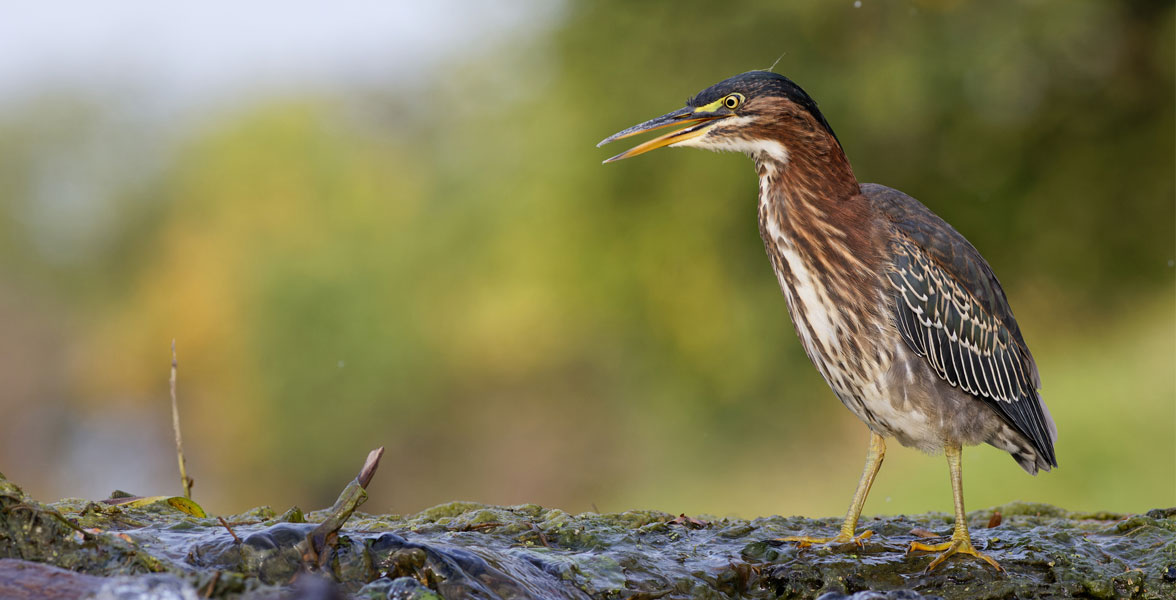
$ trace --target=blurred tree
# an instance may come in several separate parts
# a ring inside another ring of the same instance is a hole
[[[62,264],[45,251],[42,234],[22,216],[34,202],[35,164],[63,150],[45,142],[44,115],[0,114],[0,180],[11,193],[0,199],[0,278],[60,302],[70,328],[69,395],[91,414],[163,398],[167,343],[179,339],[181,398],[197,491],[215,511],[250,504],[326,504],[367,448],[390,446],[375,492],[383,504],[403,511],[458,498],[617,510],[638,506],[680,511],[837,513],[855,477],[865,431],[831,397],[794,339],[754,223],[755,176],[745,158],[673,152],[605,169],[594,143],[615,130],[670,109],[711,82],[774,62],[820,101],[862,179],[904,189],[957,226],[994,263],[1043,370],[1047,397],[1060,426],[1059,471],[1042,478],[1012,477],[1016,466],[995,451],[968,458],[1005,487],[970,492],[971,507],[1021,497],[1090,508],[1133,510],[1170,502],[1176,434],[1170,421],[1122,418],[1107,432],[1107,403],[1129,400],[1137,414],[1173,410],[1172,266],[1176,216],[1172,4],[1159,2],[909,3],[795,2],[725,11],[701,2],[633,3],[613,1],[570,4],[558,29],[440,71],[424,89],[349,90],[347,98],[311,95],[228,109],[193,128],[148,181],[110,182],[105,240]],[[893,504],[866,506],[869,513],[948,507],[941,465],[897,454],[873,497],[896,491]],[[1119,442],[1125,430],[1152,445]],[[1166,465],[1142,460],[1166,448]]]

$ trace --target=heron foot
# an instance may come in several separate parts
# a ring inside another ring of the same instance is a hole
[[[957,554],[965,554],[981,559],[999,571],[1004,571],[997,561],[988,555],[977,551],[968,536],[953,536],[952,540],[941,544],[930,545],[912,541],[907,553],[917,551],[942,552],[926,568],[925,572],[930,572],[951,556]]]
[[[815,544],[830,544],[834,545],[851,543],[855,544],[860,548],[864,547],[864,540],[874,535],[874,531],[867,530],[856,536],[843,532],[833,537],[825,537],[825,538],[806,536],[791,536],[776,538],[776,541],[797,543],[798,547],[802,549],[809,547]]]

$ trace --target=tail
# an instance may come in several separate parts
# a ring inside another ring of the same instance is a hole
[[[1039,470],[1049,471],[1054,467],[1058,466],[1054,452],[1054,447],[1057,437],[1057,429],[1050,413],[1044,402],[1038,396],[1037,401],[1042,410],[1042,416],[1049,434],[1048,444],[1040,450],[1037,444],[1006,423],[992,438],[987,441],[990,445],[1009,453],[1020,466],[1031,475],[1036,475]]]

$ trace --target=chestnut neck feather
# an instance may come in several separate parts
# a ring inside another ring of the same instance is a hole
[[[840,145],[827,130],[818,126],[809,118],[782,119],[783,126],[772,134],[787,147],[787,160],[783,162],[769,155],[756,156],[756,165],[760,178],[760,232],[770,253],[786,244],[806,263],[810,272],[819,274],[828,282],[831,295],[850,294],[856,297],[830,298],[836,302],[873,303],[878,285],[874,274],[880,258],[878,233],[872,219],[872,208],[867,198],[861,194],[859,184]],[[784,239],[771,239],[770,232],[776,232]]]

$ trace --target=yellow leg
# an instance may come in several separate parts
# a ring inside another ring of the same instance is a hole
[[[806,536],[793,536],[778,538],[779,541],[796,542],[802,548],[815,544],[831,543],[835,544],[854,543],[861,547],[864,540],[872,536],[873,532],[868,530],[855,537],[854,533],[867,496],[885,455],[885,445],[884,438],[877,433],[871,432],[871,436],[865,466],[845,519],[837,536],[828,538],[821,538]]]
[[[929,545],[916,542],[912,542],[908,552],[917,550],[924,551],[943,552],[934,559],[926,569],[930,571],[940,565],[949,557],[955,554],[966,554],[982,559],[999,571],[1003,570],[995,559],[976,550],[972,544],[967,526],[963,500],[962,481],[961,450],[960,446],[950,446],[945,448],[945,453],[949,466],[953,491],[955,510],[955,525],[951,541],[935,545]]]

